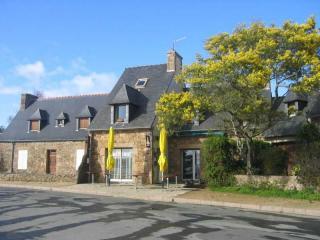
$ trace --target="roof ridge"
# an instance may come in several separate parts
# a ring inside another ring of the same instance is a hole
[[[161,63],[163,64],[156,64],[142,65],[128,67],[124,68],[126,69],[134,68],[149,67],[157,66],[164,65],[168,65],[165,63]]]
[[[68,99],[84,97],[97,96],[105,96],[109,94],[107,93],[95,93],[93,94],[85,94],[69,96],[63,96],[49,97],[39,98],[38,101],[54,100],[61,99]]]

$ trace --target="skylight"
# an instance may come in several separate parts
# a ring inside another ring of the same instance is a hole
[[[142,78],[138,79],[135,85],[135,88],[144,88],[145,87],[148,80],[148,78]]]

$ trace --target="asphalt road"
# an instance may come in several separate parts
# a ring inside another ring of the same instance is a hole
[[[86,195],[28,190],[9,188],[0,188],[0,240],[41,239],[66,240],[127,239],[234,239],[267,239],[271,240],[290,239],[320,239],[320,219],[306,218],[273,214],[248,212],[239,209],[189,205],[148,202],[107,197],[95,197]]]

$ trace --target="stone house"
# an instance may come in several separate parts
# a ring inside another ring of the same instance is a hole
[[[14,173],[17,179],[26,180],[32,179],[45,181],[50,180],[74,180],[78,174],[79,167],[87,151],[88,141],[88,127],[98,111],[106,104],[106,94],[96,95],[88,95],[69,97],[46,98],[40,99],[30,94],[21,94],[21,100],[20,109],[8,127],[0,136],[0,168],[1,172]]]
[[[81,165],[85,171],[87,181],[93,180],[103,182],[105,178],[105,161],[107,157],[107,151],[108,131],[111,126],[115,129],[115,141],[113,153],[115,160],[115,167],[111,174],[111,182],[133,182],[135,177],[139,177],[143,183],[159,183],[159,170],[157,161],[159,156],[159,137],[155,112],[156,103],[162,94],[174,91],[183,91],[183,87],[176,83],[174,78],[182,70],[182,58],[175,50],[169,50],[167,57],[167,62],[163,64],[142,66],[126,68],[114,87],[109,94],[39,99],[35,96],[28,94],[21,95],[21,106],[19,111],[4,133],[0,134],[0,168],[1,172],[18,173],[29,173],[36,179],[64,180],[77,178],[79,174],[78,170]],[[202,142],[210,135],[223,135],[223,118],[217,114],[208,116],[202,121],[196,120],[168,139],[168,151],[169,169],[167,174],[173,181],[176,176],[179,181],[200,181],[203,167],[200,150]],[[318,121],[320,115],[319,102],[319,96],[302,96],[290,92],[273,105],[288,114],[287,119],[279,122],[272,128],[265,133],[265,139],[290,151],[296,140],[297,131],[309,118],[313,121]],[[266,88],[264,94],[272,101],[270,88]],[[294,155],[290,158],[294,162]]]
[[[140,177],[143,183],[158,183],[160,177],[158,164],[159,150],[159,132],[156,125],[156,118],[155,111],[156,103],[162,94],[174,91],[183,91],[183,86],[179,86],[173,78],[182,70],[182,58],[176,51],[170,50],[167,56],[167,63],[163,64],[126,68],[122,75],[108,96],[107,104],[96,116],[89,128],[91,141],[90,164],[90,173],[95,175],[95,179],[104,180],[105,172],[105,162],[107,151],[108,129],[112,126],[115,130],[115,141],[113,154],[116,161],[114,170],[111,174],[111,181],[118,182],[133,182],[133,176]],[[221,134],[222,124],[221,119],[216,116],[208,116],[205,120],[200,122],[196,121],[192,124],[186,125],[184,129],[168,139],[168,149],[169,169],[167,175],[173,180],[177,177],[178,181],[199,181],[201,178],[201,166],[202,168],[200,153],[201,144],[205,138],[212,134]]]

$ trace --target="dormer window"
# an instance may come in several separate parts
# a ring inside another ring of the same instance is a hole
[[[81,129],[88,129],[91,121],[93,118],[96,112],[95,109],[87,105],[86,104],[82,110],[78,116],[77,115],[76,125],[76,129],[77,131]]]
[[[128,122],[126,121],[127,115],[127,105],[115,105],[114,108],[114,118],[115,122]]]
[[[66,123],[68,119],[68,114],[67,114],[63,112],[62,112],[57,116],[56,121],[56,127],[64,127],[64,126]]]
[[[40,109],[37,109],[31,116],[28,120],[28,132],[40,132],[42,127],[43,127],[45,123],[46,117],[45,111]]]
[[[146,86],[148,79],[149,78],[140,78],[142,79],[138,79],[135,85],[135,88],[139,89],[140,88],[144,88]]]
[[[30,131],[40,131],[40,120],[30,120]]]
[[[79,129],[87,129],[89,127],[90,123],[90,118],[79,118]]]
[[[64,127],[64,120],[60,120],[62,119],[58,120],[57,121],[57,126],[60,127]]]

